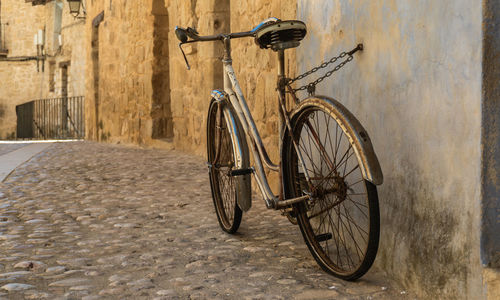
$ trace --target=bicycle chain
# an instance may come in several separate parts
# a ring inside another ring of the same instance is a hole
[[[330,59],[329,61],[325,62],[318,66],[292,79],[287,79],[286,83],[290,88],[288,92],[294,93],[294,95],[297,91],[306,90],[306,88],[309,95],[314,95],[315,89],[317,84],[321,82],[325,79],[329,77],[344,66],[349,62],[353,60],[353,55],[356,50],[359,46],[352,51],[348,52],[343,52],[339,55]],[[336,62],[340,59],[345,57],[348,56],[345,60],[340,63],[331,70],[327,72],[322,76],[315,80],[305,85],[295,89],[290,86],[293,82],[300,80]]]

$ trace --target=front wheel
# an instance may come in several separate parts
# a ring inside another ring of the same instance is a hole
[[[210,105],[207,122],[207,150],[208,162],[210,166],[209,175],[212,192],[212,196],[219,224],[223,230],[229,233],[235,233],[240,225],[242,217],[242,210],[237,203],[242,203],[244,209],[249,209],[250,193],[250,175],[236,176],[231,176],[231,170],[248,167],[248,160],[246,140],[239,138],[239,133],[241,133],[241,127],[237,121],[230,117],[232,113],[228,103],[222,102],[212,101]],[[234,145],[236,144],[243,148],[239,151]],[[233,139],[238,139],[238,143],[233,143]]]
[[[379,210],[376,186],[364,179],[359,166],[360,161],[354,148],[353,139],[348,134],[340,120],[335,114],[335,110],[326,102],[312,101],[301,106],[302,108],[292,116],[292,132],[284,137],[283,160],[285,194],[288,199],[309,194],[312,200],[297,204],[294,209],[304,239],[310,251],[317,262],[326,272],[345,280],[354,280],[365,274],[371,266],[377,253],[379,237]],[[302,160],[302,164],[296,151],[292,137],[295,141]]]

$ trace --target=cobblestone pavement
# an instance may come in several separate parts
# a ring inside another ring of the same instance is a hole
[[[203,159],[173,151],[155,150],[86,142],[77,142],[53,145],[13,172],[0,187],[0,299],[273,299],[414,299],[410,295],[393,287],[379,274],[370,272],[359,282],[344,282],[322,272],[311,257],[300,235],[300,230],[277,212],[266,210],[262,201],[255,201],[252,209],[245,215],[238,235],[227,235],[219,229],[212,203],[206,168]]]

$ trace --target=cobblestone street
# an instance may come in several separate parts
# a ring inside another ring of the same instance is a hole
[[[0,299],[266,299],[415,299],[404,291],[394,287],[381,275],[372,270],[358,282],[344,282],[324,273],[316,264],[303,241],[298,227],[291,224],[279,212],[266,210],[263,202],[256,196],[251,210],[245,214],[238,235],[228,235],[219,229],[212,202],[206,167],[202,158],[173,151],[145,149],[133,147],[86,142],[54,143],[47,149],[16,169],[0,186]],[[1,155],[9,150],[1,149]]]

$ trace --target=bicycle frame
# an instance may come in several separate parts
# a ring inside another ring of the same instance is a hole
[[[268,208],[283,208],[292,204],[309,199],[309,196],[304,196],[292,199],[284,200],[282,196],[282,182],[280,181],[280,197],[276,197],[270,188],[268,180],[264,170],[264,165],[271,170],[280,172],[280,178],[281,180],[281,167],[270,160],[266,150],[240,87],[232,66],[230,37],[223,38],[224,50],[224,56],[222,60],[224,68],[224,91],[228,96],[230,102],[233,107],[245,133],[245,137],[250,139],[250,146],[254,159],[255,167],[253,171],[257,183]],[[280,130],[280,147],[281,149],[282,137],[283,121],[286,121],[286,125],[290,126],[289,119],[284,105],[285,93],[284,87],[278,87],[280,106],[280,122],[279,126]],[[284,50],[280,50],[278,53],[279,66],[278,71],[278,78],[284,78]],[[299,156],[299,160],[303,163],[303,159]],[[236,131],[232,130],[233,134]]]
[[[282,21],[272,18],[264,21],[251,31],[205,36],[200,36],[195,29],[176,27],[175,31],[181,52],[183,44],[201,41],[221,41],[223,45],[224,91],[213,90],[207,117],[207,153],[212,197],[219,224],[226,233],[235,233],[239,228],[243,213],[251,208],[251,187],[250,174],[254,175],[261,194],[268,208],[281,209],[291,222],[299,225],[305,241],[311,253],[323,270],[344,280],[354,280],[364,275],[372,265],[377,252],[379,237],[379,217],[378,198],[375,184],[381,184],[383,179],[381,170],[368,135],[357,119],[341,104],[333,98],[314,95],[314,86],[352,60],[353,53],[363,48],[360,44],[350,52],[346,52],[295,78],[285,78],[284,50],[297,46],[306,33],[305,23],[296,20]],[[278,55],[278,74],[277,87],[279,99],[279,144],[281,161],[278,165],[271,161],[262,140],[233,69],[231,53],[231,38],[253,37],[261,48],[275,50]],[[323,76],[308,84],[294,89],[291,84],[333,63],[340,57],[348,57]],[[279,172],[280,185],[279,196],[273,195],[264,167]],[[300,102],[294,93],[306,89],[311,95]],[[286,93],[290,93],[290,99],[294,107],[287,107]],[[349,177],[357,169],[361,176]],[[189,64],[186,55],[182,51],[188,70]],[[250,147],[254,165],[250,165]]]

